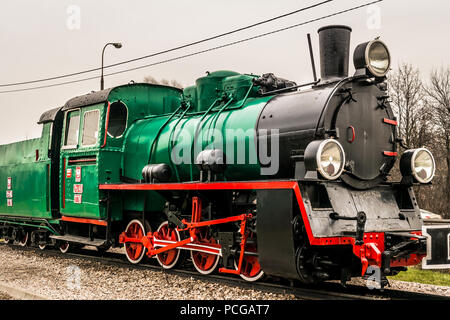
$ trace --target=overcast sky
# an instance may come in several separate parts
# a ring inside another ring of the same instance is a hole
[[[138,57],[221,33],[323,1],[274,0],[127,0],[15,0],[2,2],[0,13],[0,85],[54,76],[99,67],[101,63],[101,50],[106,42],[122,42],[123,48],[107,47],[105,55],[105,65]],[[318,57],[317,28],[330,24],[344,24],[352,27],[351,52],[359,44],[380,35],[390,49],[394,68],[401,62],[408,62],[419,68],[425,79],[433,68],[450,65],[449,45],[450,17],[450,2],[445,0],[420,1],[416,0],[385,0],[369,8],[364,8],[249,42],[177,61],[105,78],[105,87],[119,85],[133,80],[137,82],[150,75],[157,79],[174,79],[186,86],[192,84],[207,71],[228,69],[243,73],[260,74],[270,72],[298,83],[311,81],[312,76],[306,37],[311,32],[317,65]],[[62,105],[72,97],[99,89],[99,79],[45,89],[11,93],[0,93],[0,144],[39,136],[41,129],[36,123],[43,111]],[[108,73],[172,58],[313,19],[371,1],[367,0],[336,0],[319,7],[236,34],[180,51],[105,70]],[[0,91],[24,88],[99,75],[99,71],[72,78],[15,87],[1,87]],[[351,63],[351,74],[354,70]]]

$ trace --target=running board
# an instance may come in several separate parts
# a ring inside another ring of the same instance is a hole
[[[77,236],[69,235],[52,235],[49,237],[56,240],[63,241],[73,243],[78,243],[91,246],[100,247],[105,245],[107,241],[104,239],[95,239],[91,240],[90,238],[86,237]]]

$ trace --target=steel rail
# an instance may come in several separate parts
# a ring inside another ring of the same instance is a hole
[[[203,275],[194,270],[180,269],[165,269],[160,266],[149,263],[131,264],[124,259],[124,255],[118,253],[106,252],[100,257],[96,251],[83,249],[76,253],[62,253],[56,250],[42,250],[32,247],[22,247],[18,245],[10,245],[9,247],[19,251],[29,251],[54,257],[80,259],[88,261],[95,261],[123,268],[159,271],[171,275],[175,275],[185,277],[192,277],[204,281],[227,284],[234,286],[267,292],[287,294],[292,294],[297,298],[305,300],[450,300],[450,297],[416,292],[404,291],[386,288],[382,291],[378,290],[371,290],[364,286],[352,285],[348,285],[344,287],[338,283],[332,282],[325,282],[318,285],[302,285],[296,281],[290,281],[271,278],[263,282],[248,282],[238,277],[226,276],[218,274]]]

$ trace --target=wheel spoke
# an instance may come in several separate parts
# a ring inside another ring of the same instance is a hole
[[[264,274],[259,262],[258,258],[254,256],[244,254],[241,269],[241,277],[248,281],[255,281],[261,278]],[[245,251],[257,253],[256,240],[253,233],[250,233],[248,239],[250,243],[246,245]],[[235,264],[236,268],[238,267],[239,257],[236,257]]]
[[[217,255],[194,250],[190,252],[193,264],[199,273],[205,274],[209,274],[213,272],[216,268],[218,264],[220,257]],[[207,245],[212,244],[217,244],[217,242],[210,234],[210,227],[203,227],[198,232],[198,243]]]
[[[145,247],[140,243],[125,243],[125,253],[127,257],[130,262],[135,264],[141,261],[145,254]],[[131,221],[128,225],[125,231],[126,236],[133,239],[140,239],[144,236],[145,231],[141,222],[137,219]]]
[[[180,249],[172,249],[161,253],[156,256],[159,263],[163,268],[168,269],[173,268],[178,262],[180,255]],[[170,228],[168,222],[166,221],[159,226],[158,231],[159,236],[161,240],[168,240],[177,242],[180,241],[180,237],[178,233],[175,228]]]

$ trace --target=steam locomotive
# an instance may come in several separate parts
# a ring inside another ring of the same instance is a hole
[[[7,196],[0,204],[0,235],[5,242],[18,241],[21,245],[56,246],[63,252],[86,245],[94,246],[101,252],[113,246],[123,246],[126,257],[133,264],[152,257],[166,270],[190,262],[201,274],[209,274],[215,271],[238,275],[249,281],[256,281],[266,275],[312,283],[339,278],[343,283],[356,276],[370,276],[372,268],[379,268],[382,285],[386,284],[386,277],[419,263],[426,254],[426,239],[421,233],[422,220],[412,186],[417,183],[428,184],[434,176],[435,166],[432,154],[425,148],[406,151],[400,159],[401,182],[389,182],[388,177],[397,157],[397,148],[401,142],[396,131],[397,121],[390,107],[386,79],[390,64],[389,50],[381,40],[377,39],[358,45],[354,52],[355,75],[348,76],[351,27],[343,26],[327,26],[319,29],[321,79],[303,86],[269,73],[259,76],[228,71],[211,72],[183,90],[168,86],[132,83],[72,98],[63,106],[45,112],[37,122],[43,125],[42,136],[36,139],[0,146],[0,187]]]

